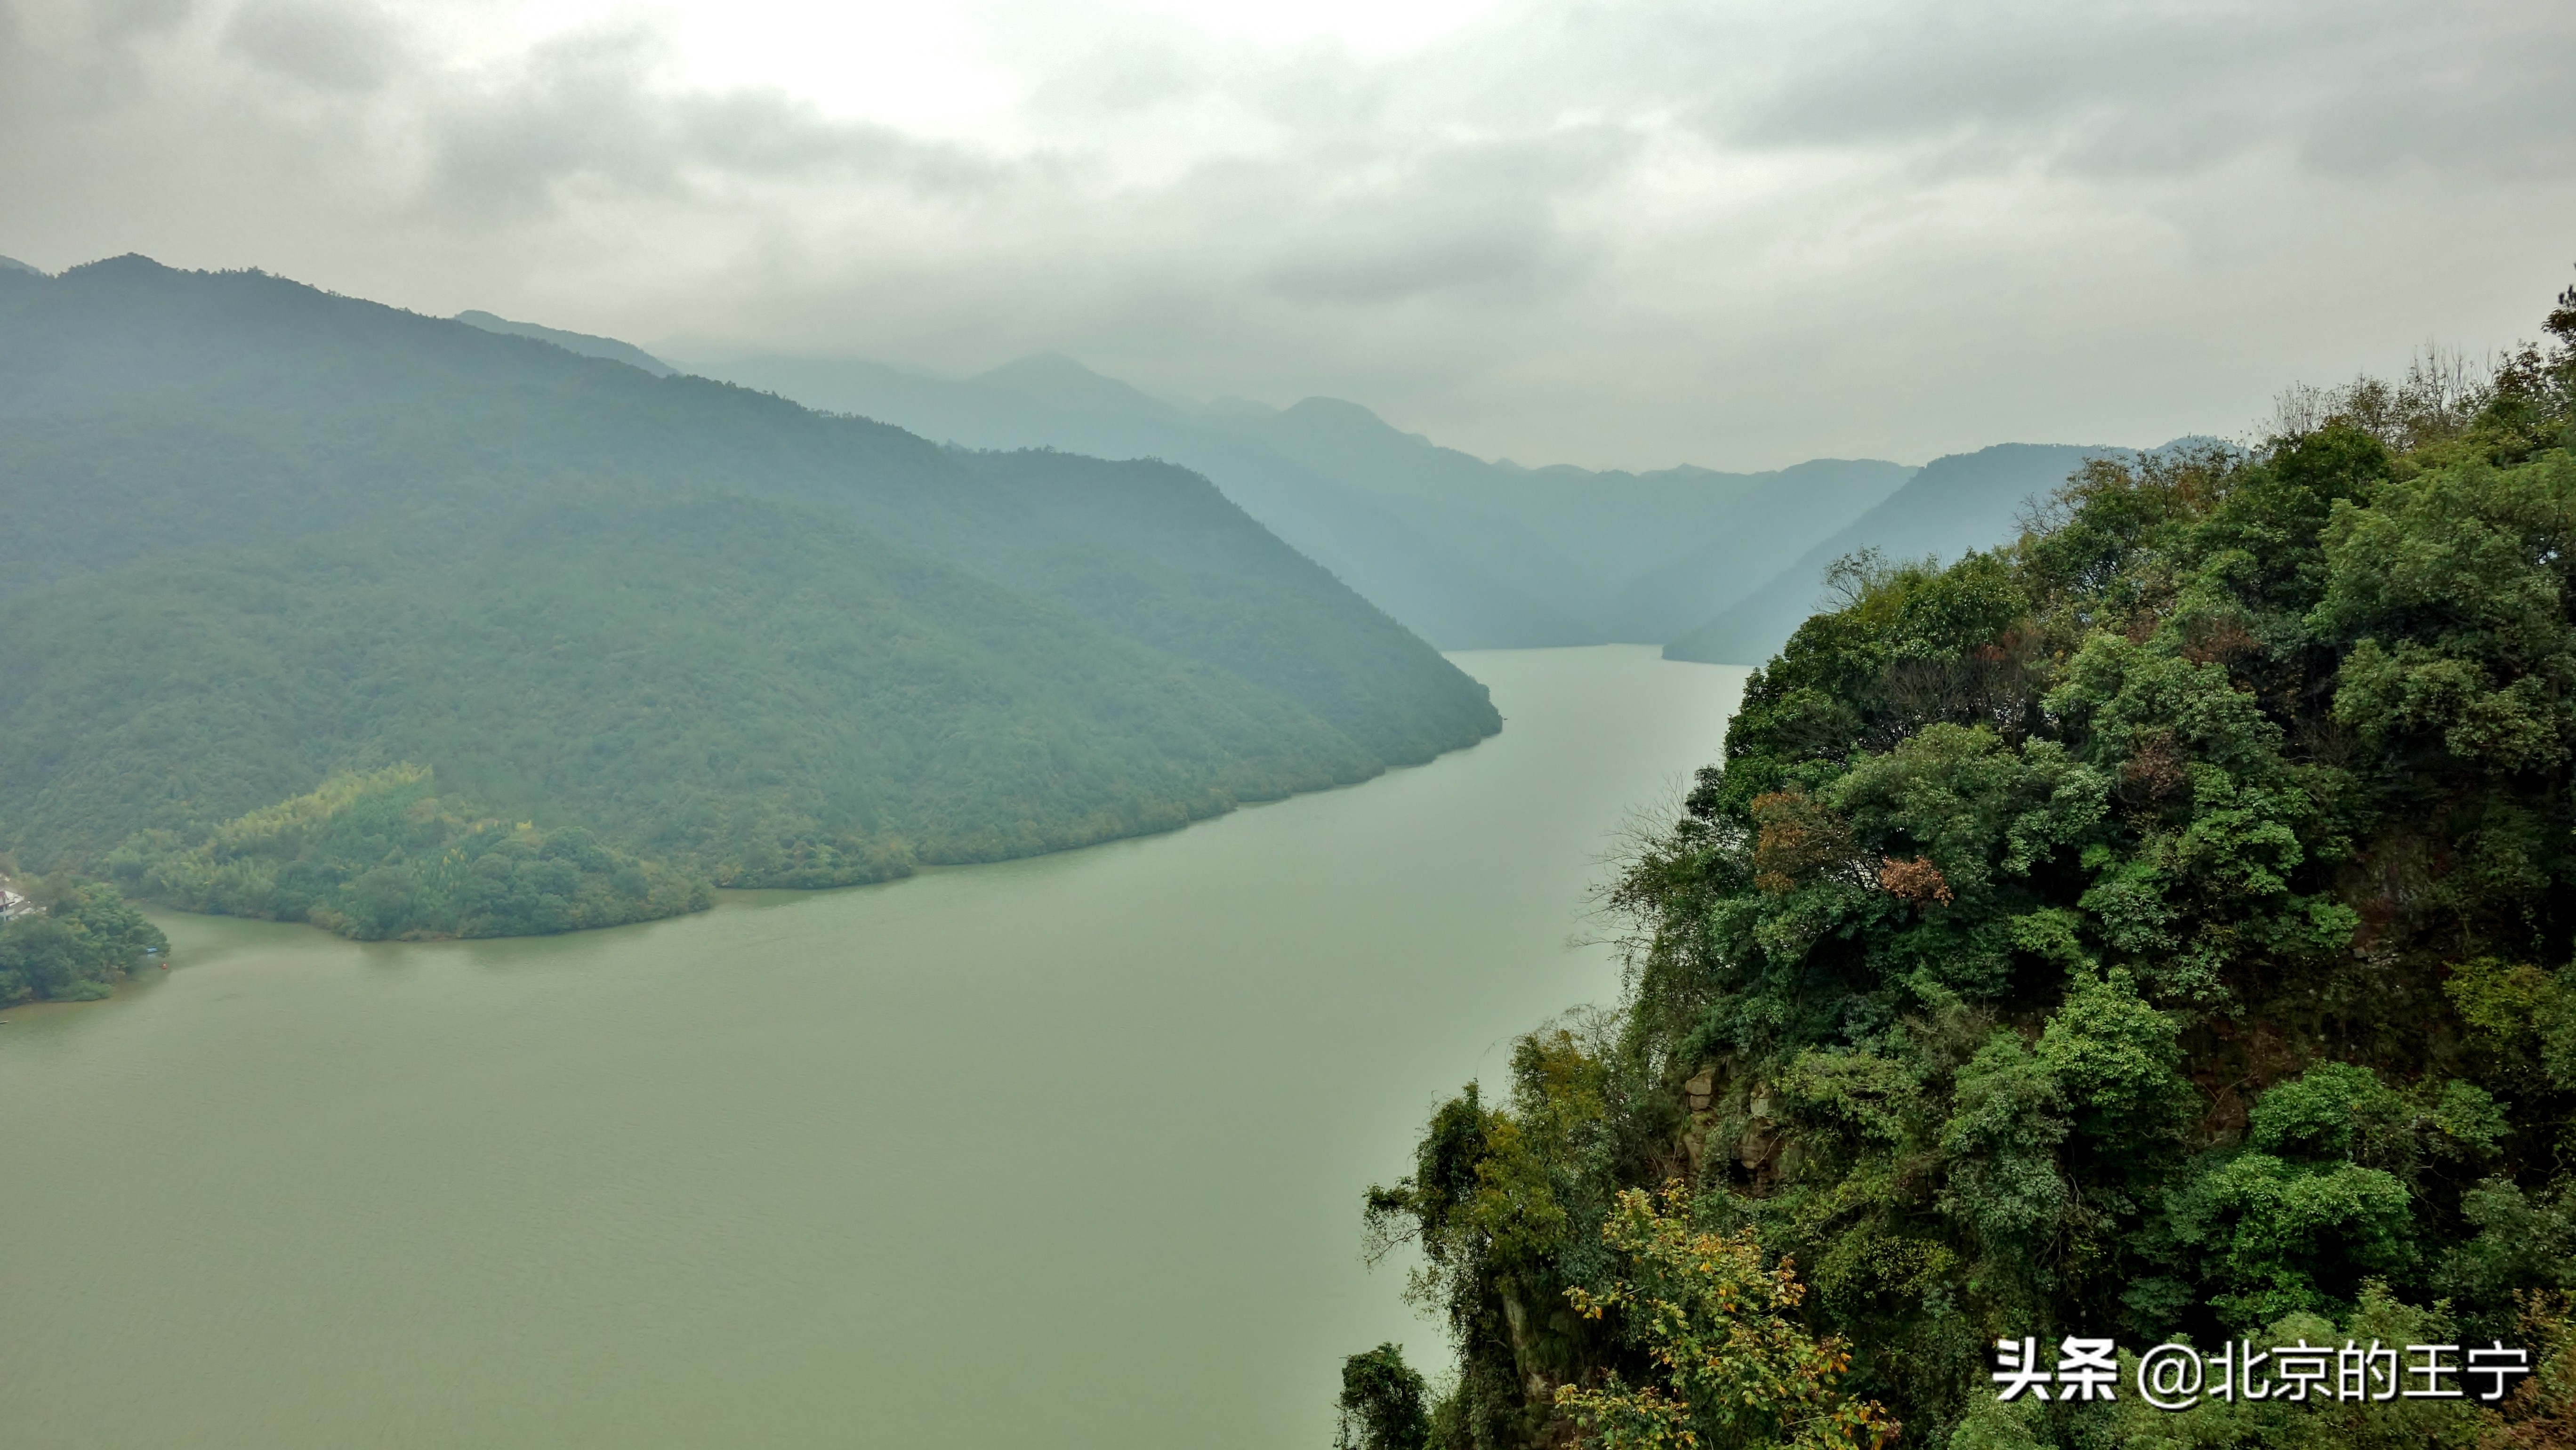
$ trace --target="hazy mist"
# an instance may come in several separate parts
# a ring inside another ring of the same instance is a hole
[[[685,362],[762,352],[852,356],[959,374],[1048,349],[1177,398],[1347,396],[1455,447],[1530,463],[1761,468],[1821,455],[1922,459],[2008,439],[2147,442],[2250,425],[2280,385],[2399,365],[2408,339],[2486,350],[2525,335],[2576,259],[2576,8],[2555,4],[2010,5],[1440,4],[1426,6],[1029,3],[831,6],[0,0],[0,252],[51,269],[133,250],[185,267],[259,267],[440,315],[470,308],[624,338]]]

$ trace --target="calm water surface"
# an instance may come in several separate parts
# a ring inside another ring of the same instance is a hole
[[[1400,1303],[1401,1272],[1357,1262],[1359,1192],[1402,1173],[1426,1109],[1469,1078],[1498,1079],[1508,1038],[1571,1006],[1616,995],[1608,953],[1575,942],[1614,829],[1714,753],[1744,672],[1606,648],[1460,654],[1508,719],[1492,742],[1358,787],[1250,809],[1167,836],[839,893],[740,893],[699,917],[557,939],[415,945],[353,945],[308,928],[164,915],[180,966],[103,1005],[10,1010],[0,1036],[0,1446],[36,1447],[471,1447],[941,1446],[1295,1447],[1327,1445],[1340,1356],[1392,1338],[1426,1368],[1443,1361],[1442,1333]]]

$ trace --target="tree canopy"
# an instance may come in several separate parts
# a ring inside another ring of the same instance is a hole
[[[57,876],[34,883],[26,904],[0,921],[0,1007],[31,999],[87,1001],[108,997],[116,981],[142,966],[151,955],[168,951],[167,939],[111,886]]]

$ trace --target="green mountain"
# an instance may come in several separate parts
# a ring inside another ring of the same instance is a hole
[[[185,274],[126,257],[49,277],[0,273],[0,722],[0,843],[30,869],[108,869],[167,900],[330,922],[361,934],[546,929],[682,908],[717,884],[823,885],[879,879],[924,863],[992,860],[1175,826],[1248,801],[1344,783],[1474,742],[1500,726],[1483,689],[1182,468],[1043,453],[976,454],[703,379],[670,376],[250,274]],[[271,830],[257,813],[320,792]]]
[[[1059,356],[1024,359],[963,382],[925,377],[870,363],[773,358],[692,367],[817,406],[889,421],[925,435],[977,447],[1057,447],[1105,457],[1170,459],[1205,474],[1236,503],[1410,628],[1446,648],[1517,647],[1615,642],[1663,643],[1719,612],[1794,556],[1891,494],[1914,470],[1887,462],[1820,460],[1770,474],[1734,475],[1687,467],[1642,474],[1492,464],[1393,428],[1364,407],[1315,398],[1281,410],[1233,399],[1194,409],[1165,402]]]
[[[2125,456],[2128,450],[2051,445],[2007,444],[1934,460],[1878,505],[1818,542],[1727,607],[1666,644],[1667,659],[1755,665],[1777,651],[1820,602],[1830,568],[1840,559],[1867,551],[1907,562],[1929,557],[1956,559],[1969,550],[1991,548],[2016,536],[2022,511],[2050,496],[2086,458]]]
[[[1522,1038],[1500,1092],[1467,1089],[1432,1113],[1410,1175],[1366,1198],[1371,1248],[1418,1245],[1414,1298],[1445,1310],[1457,1361],[1436,1403],[1390,1345],[1349,1359],[1343,1423],[1404,1430],[1368,1442],[1473,1450],[1565,1445],[2294,1449],[2567,1445],[2576,1364],[2576,333],[2573,287],[2546,318],[2555,346],[2517,350],[2481,389],[2361,381],[2324,400],[2315,422],[2248,450],[2199,445],[2088,461],[2014,539],[1947,564],[1868,564],[1749,679],[1722,751],[1662,833],[1638,843],[1604,898],[1628,955],[1624,1002]]]

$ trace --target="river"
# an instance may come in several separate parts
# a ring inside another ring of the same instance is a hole
[[[1401,1268],[1358,1262],[1360,1191],[1403,1174],[1428,1108],[1472,1077],[1499,1084],[1510,1039],[1573,1005],[1616,998],[1617,969],[1583,914],[1619,825],[1713,757],[1745,672],[1608,647],[1455,655],[1492,690],[1507,728],[1482,745],[1354,787],[1251,808],[1168,835],[830,893],[734,893],[696,917],[568,937],[440,944],[351,944],[308,928],[159,913],[179,965],[100,1004],[11,1009],[0,1033],[0,1445],[39,1447],[327,1447],[1088,1446],[1321,1450],[1343,1355],[1395,1339],[1426,1372],[1445,1364],[1443,1331],[1401,1304]]]

